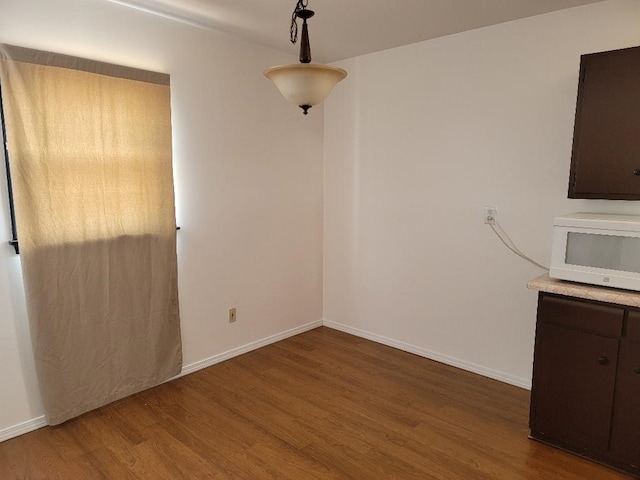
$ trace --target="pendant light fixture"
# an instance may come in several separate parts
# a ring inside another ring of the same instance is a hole
[[[300,46],[299,64],[276,66],[266,69],[263,74],[274,83],[282,95],[289,101],[302,108],[305,115],[312,106],[322,102],[329,94],[335,85],[347,76],[347,72],[341,68],[325,65],[311,63],[311,56],[307,20],[314,15],[314,11],[307,9],[308,0],[298,0],[292,16],[290,32],[293,45],[297,42],[298,33],[297,18],[302,19],[302,32]]]

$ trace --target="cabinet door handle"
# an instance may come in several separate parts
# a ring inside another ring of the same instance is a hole
[[[634,373],[640,375],[640,365],[639,367],[635,367],[634,369]]]
[[[598,363],[601,365],[607,365],[608,363],[608,358],[605,356],[601,356],[600,358],[599,356]]]
[[[639,176],[640,176],[640,168],[636,169],[633,172],[634,175]]]

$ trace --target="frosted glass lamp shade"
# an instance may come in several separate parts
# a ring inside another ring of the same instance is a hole
[[[289,101],[302,108],[305,114],[311,106],[321,103],[329,94],[337,83],[347,77],[347,72],[341,68],[319,64],[295,64],[272,67],[264,71],[264,75],[274,83],[282,95]]]

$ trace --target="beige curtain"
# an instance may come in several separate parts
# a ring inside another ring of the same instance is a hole
[[[49,425],[57,424],[105,404],[157,384],[179,373],[182,365],[177,283],[176,236],[171,148],[169,76],[1,44],[0,49],[0,77],[13,182],[17,227],[32,342],[40,388]]]

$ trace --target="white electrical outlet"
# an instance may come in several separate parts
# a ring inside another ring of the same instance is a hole
[[[497,215],[497,207],[493,206],[485,206],[484,209],[484,223],[493,225],[496,223]]]

